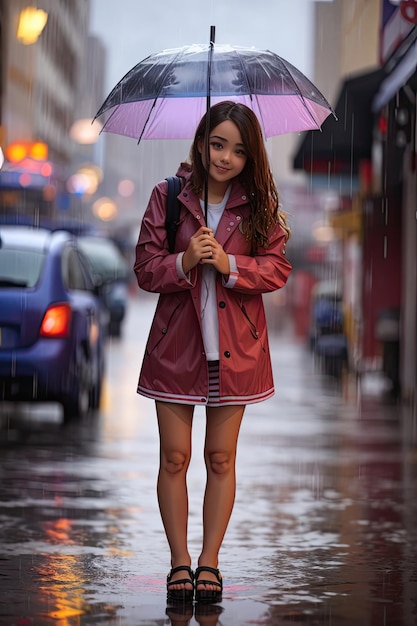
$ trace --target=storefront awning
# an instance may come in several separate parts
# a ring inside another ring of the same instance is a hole
[[[357,175],[361,161],[370,159],[371,155],[373,126],[372,102],[379,88],[384,77],[384,73],[382,69],[377,70],[352,77],[344,81],[336,105],[335,112],[338,119],[330,117],[323,124],[322,131],[309,131],[304,134],[293,161],[294,170],[302,170],[314,174],[336,174]]]

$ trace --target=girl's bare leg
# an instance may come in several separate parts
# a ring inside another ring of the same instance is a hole
[[[156,402],[160,441],[160,463],[157,486],[158,499],[161,516],[171,553],[171,566],[190,565],[191,560],[187,544],[188,512],[188,496],[186,480],[186,476],[191,456],[191,435],[193,416],[193,406],[160,402]],[[180,571],[172,576],[172,581],[187,578],[186,571]],[[180,589],[185,587],[182,583],[177,586],[173,585],[170,589]],[[192,588],[192,584],[186,584],[185,588]]]
[[[205,449],[204,453],[207,472],[207,481],[204,499],[203,512],[203,546],[198,562],[199,566],[206,565],[214,568],[218,568],[218,555],[228,524],[234,504],[236,487],[236,480],[235,467],[238,436],[245,406],[228,406],[226,407],[208,407],[206,432]],[[207,580],[216,580],[213,574],[204,571],[200,576]],[[214,586],[205,585],[207,590],[216,590]],[[197,589],[204,589],[204,586],[197,585]]]

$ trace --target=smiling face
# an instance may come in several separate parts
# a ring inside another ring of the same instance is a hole
[[[235,123],[230,120],[226,120],[215,127],[210,134],[209,141],[210,152],[209,181],[209,187],[215,187],[216,189],[225,191],[231,180],[239,175],[245,167],[247,160],[247,155],[242,140],[240,132]],[[204,161],[203,146],[203,141],[199,145],[199,149]]]

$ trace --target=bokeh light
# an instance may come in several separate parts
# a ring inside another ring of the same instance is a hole
[[[97,217],[103,221],[111,221],[116,217],[117,213],[117,207],[115,202],[111,198],[107,197],[101,197],[95,201],[92,208],[93,212]]]
[[[84,118],[78,120],[73,123],[70,129],[69,134],[71,138],[76,142],[80,144],[91,144],[96,143],[99,137],[102,127],[102,125],[97,121],[92,122],[92,119],[88,118]]]
[[[128,197],[132,196],[135,190],[135,185],[133,181],[129,179],[124,179],[119,182],[118,189],[118,193],[123,197]]]

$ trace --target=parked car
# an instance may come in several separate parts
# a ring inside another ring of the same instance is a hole
[[[100,286],[103,302],[108,314],[108,336],[119,337],[121,334],[122,324],[126,314],[128,298],[128,277],[129,273],[127,264],[122,254],[114,242],[107,238],[98,236],[82,236],[78,238],[80,247],[88,261],[96,284]]]
[[[88,409],[98,409],[105,365],[105,330],[102,317],[102,308],[87,261],[78,247],[77,240],[71,233],[60,231],[54,232],[22,226],[0,226],[0,399],[12,401],[53,401],[61,403],[65,420],[86,414]]]

